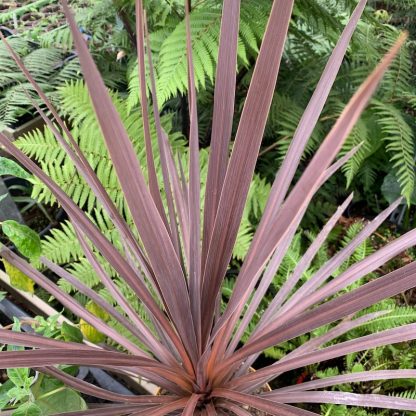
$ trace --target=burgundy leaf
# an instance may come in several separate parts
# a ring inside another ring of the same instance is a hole
[[[189,295],[182,268],[166,227],[162,220],[148,189],[132,144],[112,102],[103,81],[69,9],[66,0],[62,0],[65,14],[69,24],[80,61],[84,76],[108,151],[113,162],[115,170],[135,224],[138,230],[164,298],[168,306],[168,310],[187,350],[188,354],[196,361],[196,343],[195,332],[191,315]]]
[[[209,244],[204,272],[203,283],[202,313],[205,318],[202,327],[202,332],[205,342],[209,334],[215,307],[215,302],[232,253],[257,158],[274,91],[293,5],[293,0],[276,0],[273,4],[272,10],[256,64],[242,113],[219,202],[211,239]]]

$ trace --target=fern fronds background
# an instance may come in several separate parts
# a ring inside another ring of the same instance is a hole
[[[409,202],[415,186],[414,161],[414,138],[416,126],[412,113],[416,99],[416,87],[412,81],[411,40],[394,63],[372,103],[344,146],[343,153],[362,142],[360,150],[344,168],[345,185],[356,188],[360,193],[371,196],[378,193],[387,174],[392,171],[402,194]],[[258,164],[264,169],[263,176],[275,171],[287,149],[308,96],[315,86],[328,55],[355,3],[353,0],[298,0],[295,5],[282,73],[276,93],[264,144],[265,153]],[[119,13],[131,16],[134,10],[134,2],[130,0],[104,0],[99,2],[87,2],[87,7],[77,7],[77,23],[88,36],[91,48],[108,85],[124,94],[127,86],[128,111],[132,111],[138,103],[137,61],[131,57],[133,47]],[[412,10],[414,0],[378,2],[374,0],[370,2],[352,42],[340,75],[303,158],[314,151],[356,87],[397,37],[398,31],[389,20],[377,18],[376,8],[385,7],[394,12]],[[159,103],[166,110],[175,112],[174,129],[185,132],[179,127],[181,106],[175,100],[186,95],[187,83],[185,51],[185,31],[183,3],[178,1],[147,0],[152,51],[155,60]],[[207,145],[211,113],[211,93],[214,76],[220,26],[221,0],[203,0],[194,3],[191,18],[196,84],[200,92],[199,97],[206,97],[199,115],[201,119],[201,144]],[[238,53],[238,77],[237,96],[243,97],[263,32],[270,5],[268,0],[244,0],[242,4]],[[8,89],[3,88],[0,105],[0,117],[5,125],[12,123],[29,109],[27,98],[18,85],[9,85]],[[72,47],[72,40],[66,26],[38,36],[42,51],[69,51]],[[48,85],[53,89],[67,80],[77,78],[77,62],[72,62],[65,65]],[[116,57],[119,51],[125,51],[126,57],[117,62]],[[307,77],[303,68],[308,68]]]
[[[180,9],[180,16],[167,17],[162,28],[152,33],[151,44],[155,55],[158,95],[159,103],[162,107],[169,99],[178,95],[184,95],[187,90],[186,47],[184,12]],[[192,45],[194,52],[195,82],[197,90],[205,90],[209,82],[214,82],[221,18],[221,2],[217,0],[208,0],[197,3],[191,14],[191,27]],[[240,30],[238,48],[238,59],[239,67],[249,66],[250,59],[257,54],[260,40],[262,36],[267,19],[270,3],[265,1],[246,0],[241,6]],[[137,75],[137,63],[134,62],[129,72],[129,103],[130,107],[137,105],[139,87]],[[169,4],[164,8],[168,11]]]
[[[343,154],[362,142],[360,150],[344,168],[344,185],[356,188],[365,195],[379,193],[383,180],[389,171],[393,171],[401,192],[409,202],[415,185],[414,162],[414,148],[416,124],[409,111],[415,101],[416,89],[413,79],[410,49],[412,41],[408,43],[388,73],[377,94],[343,148]],[[295,3],[289,38],[285,50],[285,58],[271,113],[264,143],[264,154],[259,163],[260,171],[267,177],[269,169],[273,173],[286,152],[300,116],[307,103],[307,99],[317,82],[329,54],[355,3],[353,0],[301,0]],[[398,36],[399,30],[388,22],[378,19],[374,8],[369,6],[366,11],[351,44],[350,49],[330,98],[304,155],[305,159],[315,150],[355,89]],[[175,3],[171,6],[155,0],[149,2],[157,11],[161,27],[157,27],[157,19],[151,20],[153,25],[151,44],[156,63],[158,96],[161,107],[180,111],[177,103],[169,101],[186,95],[187,83],[185,63],[185,32],[182,8]],[[209,124],[210,114],[210,92],[215,71],[215,58],[218,47],[219,21],[221,1],[216,0],[207,0],[196,3],[191,15],[191,26],[195,64],[196,84],[204,101],[200,106],[205,110],[199,115]],[[251,74],[253,58],[257,53],[270,1],[242,1],[237,76],[237,97],[244,97]],[[128,71],[129,109],[138,104],[137,63],[131,60]],[[200,140],[205,145],[206,138],[201,134]],[[240,107],[237,101],[237,114]]]
[[[78,64],[76,60],[70,61],[65,61],[65,54],[62,50],[55,48],[39,48],[30,41],[20,37],[9,38],[9,43],[22,58],[24,63],[35,79],[42,87],[46,93],[50,93],[58,86],[78,76]],[[25,92],[30,94],[35,100],[35,95],[32,88],[14,62],[10,59],[10,55],[3,42],[0,46],[0,66],[2,69],[0,75],[0,129],[1,129],[16,122],[24,114],[32,111],[32,105]]]
[[[409,202],[415,186],[414,160],[416,123],[410,111],[413,105],[416,89],[412,81],[413,77],[409,46],[402,48],[399,58],[391,68],[373,100],[346,142],[342,151],[344,154],[360,143],[361,147],[357,153],[344,167],[345,184],[359,190],[365,194],[367,201],[375,194],[379,192],[382,181],[389,171],[393,171],[402,193]],[[293,21],[299,30],[289,38],[287,50],[287,61],[283,78],[276,95],[276,108],[281,109],[275,115],[282,120],[292,120],[295,127],[297,108],[304,108],[310,89],[317,81],[317,77],[328,55],[328,48],[332,47],[334,31],[329,26],[324,30],[313,18],[306,22],[301,17]],[[334,88],[321,117],[321,121],[310,141],[309,151],[313,150],[322,139],[336,116],[341,111],[348,99],[370,69],[398,35],[398,29],[374,18],[374,10],[368,8],[367,14],[360,24],[351,44],[350,51],[344,63]],[[264,156],[263,164],[278,162],[285,153],[295,128],[282,131],[270,129],[264,147],[272,146],[272,150]],[[328,0],[321,0],[316,3],[330,5],[337,3],[332,9],[339,22],[345,21],[345,14],[348,10],[348,2],[332,2]],[[281,96],[291,97],[295,104],[287,107],[278,105]],[[298,68],[308,68],[307,76]],[[274,122],[272,114],[268,123],[272,126]]]

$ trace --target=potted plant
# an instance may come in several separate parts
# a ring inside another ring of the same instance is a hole
[[[115,352],[8,331],[0,330],[0,340],[4,343],[35,348],[31,350],[1,352],[0,367],[31,367],[58,378],[74,389],[112,401],[111,405],[71,414],[142,415],[166,415],[181,411],[182,415],[229,413],[248,415],[247,407],[273,415],[309,415],[313,412],[295,407],[295,403],[338,403],[416,411],[416,402],[405,398],[314,390],[337,384],[388,378],[415,378],[415,370],[399,370],[352,373],[265,393],[258,388],[287,371],[363,349],[416,339],[415,323],[323,348],[323,344],[358,324],[360,319],[342,321],[326,334],[312,340],[278,361],[253,373],[248,370],[252,359],[264,349],[354,314],[378,301],[414,287],[415,262],[339,296],[338,292],[413,244],[416,234],[413,229],[331,280],[330,276],[354,245],[335,255],[304,285],[290,297],[298,275],[291,276],[284,291],[278,295],[250,340],[239,348],[237,330],[246,324],[266,290],[313,196],[319,188],[357,149],[333,162],[339,150],[404,41],[403,34],[354,95],[293,188],[289,189],[303,150],[323,107],[365,3],[360,1],[333,52],[301,121],[285,160],[275,180],[264,213],[225,310],[218,309],[221,287],[231,255],[256,162],[279,69],[293,2],[276,0],[273,5],[230,157],[228,153],[234,105],[236,55],[240,1],[225,1],[223,7],[211,145],[203,222],[200,218],[200,185],[198,133],[188,2],[186,2],[190,117],[189,184],[178,171],[160,122],[151,59],[148,53],[153,108],[163,169],[163,187],[168,206],[165,210],[155,171],[152,146],[148,132],[149,112],[146,94],[145,49],[149,53],[142,1],[136,1],[140,89],[147,154],[147,182],[126,132],[65,0],[62,4],[72,32],[84,75],[103,135],[134,222],[133,230],[126,224],[67,128],[18,56],[10,49],[12,55],[54,117],[53,123],[42,110],[38,110],[81,174],[97,195],[102,207],[122,237],[123,247],[114,247],[85,214],[40,168],[0,134],[0,142],[9,153],[48,185],[69,216],[87,257],[118,304],[118,310],[46,257],[39,258],[45,266],[67,280],[116,319],[133,337],[126,337],[77,303],[26,261],[5,247],[1,249],[2,257],[29,276],[80,317],[117,342],[125,351]],[[147,378],[166,390],[163,396],[130,396],[118,395],[76,379],[53,366],[64,363],[97,366],[121,373],[132,372]],[[143,304],[153,321],[147,325],[134,311],[97,258],[97,253],[105,257],[109,265],[120,274]],[[313,244],[299,267],[307,267],[335,219],[349,203],[348,198],[325,228],[325,232]],[[373,231],[401,201],[397,201],[366,227],[362,237]]]

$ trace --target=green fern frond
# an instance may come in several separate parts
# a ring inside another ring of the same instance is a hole
[[[59,264],[65,264],[73,261],[77,261],[84,255],[71,223],[67,221],[61,223],[60,228],[55,228],[51,230],[50,234],[44,237],[42,241],[42,252],[44,256]]]
[[[73,46],[73,42],[71,33],[67,25],[63,25],[53,30],[43,33],[39,38],[40,43],[43,48],[58,47],[66,51],[72,50]]]
[[[383,136],[382,138],[386,144],[386,150],[390,156],[390,160],[403,194],[409,202],[415,186],[414,138],[414,134],[411,128],[404,118],[402,113],[395,107],[388,103],[376,100],[373,100],[372,105],[377,111],[380,117],[377,121],[381,128]]]
[[[215,76],[216,61],[217,57],[221,17],[221,5],[215,1],[202,2],[200,7],[195,7],[191,14],[191,29],[196,89],[205,89],[208,79],[212,84]],[[185,94],[187,90],[186,32],[185,23],[182,19],[169,34],[165,30],[158,33],[156,40],[160,45],[155,47],[158,52],[156,60],[158,99],[161,106],[170,98],[177,95]],[[267,20],[267,4],[263,1],[248,0],[242,4],[241,11],[240,37],[238,45],[238,58],[241,65],[248,65],[248,56],[253,56],[258,50],[259,42]],[[137,75],[137,65],[131,69],[129,79],[129,109],[133,108],[138,102],[139,83]]]
[[[372,149],[371,144],[369,141],[367,123],[361,119],[356,124],[347,139],[340,154],[344,155],[350,151],[355,147],[360,145],[359,149],[354,156],[354,157],[347,161],[342,168],[343,171],[347,180],[347,186],[349,187],[359,171],[368,155]]]

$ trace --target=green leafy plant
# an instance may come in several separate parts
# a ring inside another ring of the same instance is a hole
[[[365,1],[359,1],[327,64],[301,120],[273,186],[225,310],[218,309],[221,290],[233,251],[258,157],[280,66],[293,8],[293,1],[274,1],[230,154],[228,156],[233,124],[240,6],[238,1],[223,2],[214,103],[212,135],[205,192],[201,193],[197,101],[193,66],[189,3],[186,6],[189,127],[188,176],[178,167],[159,116],[154,74],[142,1],[136,0],[138,65],[147,172],[144,176],[133,145],[65,0],[61,1],[71,30],[99,125],[134,224],[128,225],[102,185],[77,141],[12,48],[9,52],[31,82],[53,117],[53,122],[40,108],[38,110],[102,205],[103,215],[116,226],[121,245],[112,244],[90,218],[42,169],[1,134],[0,141],[4,148],[37,177],[43,180],[68,214],[85,255],[116,302],[116,307],[44,256],[40,260],[47,268],[68,281],[93,302],[101,307],[133,335],[128,338],[89,311],[19,256],[2,246],[0,256],[29,275],[38,284],[74,313],[120,345],[118,352],[0,329],[0,342],[34,348],[26,351],[3,351],[0,355],[0,366],[13,368],[37,367],[43,373],[53,375],[68,386],[112,402],[97,411],[109,415],[167,415],[180,411],[185,416],[224,412],[249,415],[248,407],[268,414],[293,416],[310,415],[315,413],[295,406],[298,403],[327,403],[416,411],[416,400],[376,394],[320,391],[336,385],[370,380],[416,378],[415,369],[349,373],[313,382],[307,385],[291,385],[265,393],[261,387],[285,372],[361,351],[416,339],[415,323],[392,328],[327,347],[323,346],[373,316],[355,314],[414,286],[415,261],[347,292],[345,290],[416,242],[414,229],[337,274],[335,272],[399,205],[398,200],[367,225],[349,243],[336,253],[315,274],[295,291],[303,272],[309,265],[352,197],[348,198],[321,229],[294,271],[281,287],[243,347],[238,343],[267,291],[316,190],[359,149],[357,148],[333,162],[406,38],[402,34],[361,86],[360,85],[327,136],[308,164],[301,177],[290,187],[306,144],[319,118],[340,67],[350,39],[365,6]],[[167,391],[164,396],[121,396],[86,382],[82,382],[53,367],[60,364],[93,365],[119,373],[131,372],[145,377]],[[331,324],[334,327],[274,363],[251,373],[250,366],[264,350]],[[97,253],[106,259],[109,269],[116,270],[152,320],[144,321],[97,258]],[[146,95],[146,55],[149,69],[153,114],[150,114]],[[161,161],[163,185],[159,185],[154,156],[156,153]],[[153,116],[157,133],[157,150],[152,145],[150,121]],[[77,412],[78,415],[97,414],[95,409]],[[204,200],[203,219],[201,217],[201,199]]]
[[[39,235],[28,227],[13,220],[5,220],[0,224],[3,232],[14,245],[20,253],[31,261],[35,263],[37,262],[41,254],[41,241]],[[31,279],[20,270],[5,260],[3,258],[3,263],[7,274],[9,275],[12,286],[18,289],[32,293],[34,292],[34,281]]]
[[[85,410],[87,408],[85,402],[79,394],[75,391],[65,387],[63,383],[53,378],[37,372],[33,376],[29,368],[7,369],[8,380],[4,384],[0,385],[0,410],[13,410],[12,416],[45,416],[67,411]],[[16,319],[11,330],[21,333],[21,323]],[[63,367],[65,374],[76,375],[77,368]],[[74,331],[68,329],[69,325],[67,323],[66,326],[62,326],[62,333],[66,334]],[[9,345],[7,351],[14,351],[23,350],[23,348]],[[51,319],[48,323],[49,327],[57,325]],[[74,341],[74,337],[67,337],[62,337],[67,341]],[[43,329],[42,333],[47,336],[47,332]]]

